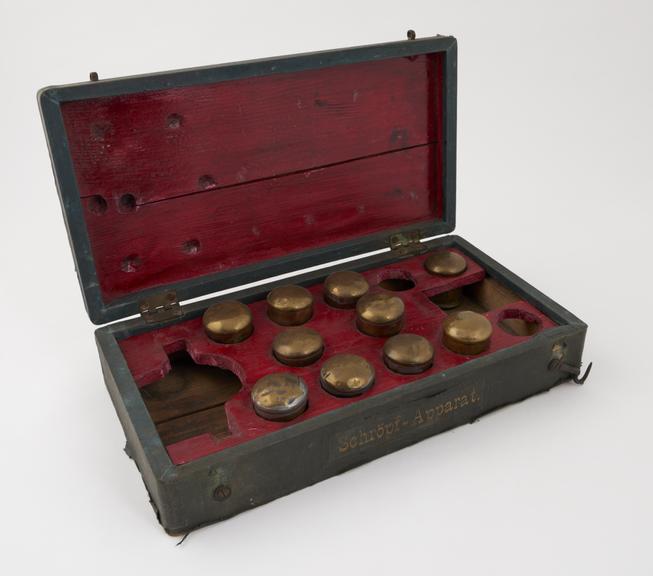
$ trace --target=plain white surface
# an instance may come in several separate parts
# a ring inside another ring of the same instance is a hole
[[[177,2],[2,2],[0,23],[1,105],[0,233],[2,242],[1,425],[2,445],[0,563],[8,574],[249,574],[651,574],[652,463],[651,314],[651,137],[653,133],[652,14],[650,1],[381,2],[261,3]],[[123,453],[124,437],[103,384],[90,322],[84,312],[52,176],[34,94],[41,86],[87,80],[90,70],[108,77],[400,39],[410,27],[420,36],[451,33],[459,39],[458,232],[590,324],[584,360],[596,363],[586,386],[566,385],[499,412],[227,521],[192,534],[181,548],[159,528],[134,465]]]

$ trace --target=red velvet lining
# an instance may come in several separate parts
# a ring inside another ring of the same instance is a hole
[[[203,333],[201,317],[162,329],[149,332],[121,341],[120,345],[135,381],[142,387],[163,377],[170,368],[168,354],[185,348],[197,363],[227,368],[237,374],[243,384],[241,391],[227,402],[226,409],[231,436],[218,441],[208,433],[167,446],[168,453],[175,464],[182,464],[228,447],[242,443],[281,428],[357,401],[359,398],[337,398],[323,391],[319,383],[319,369],[323,361],[332,355],[345,351],[361,355],[373,364],[376,370],[376,383],[363,397],[379,394],[407,383],[464,363],[470,358],[448,351],[441,343],[441,323],[447,316],[428,296],[480,281],[486,276],[484,270],[468,258],[468,268],[463,275],[453,278],[432,277],[423,270],[424,255],[379,269],[367,271],[365,275],[372,286],[389,277],[411,278],[417,286],[409,290],[398,292],[406,304],[406,323],[403,331],[420,334],[428,338],[435,346],[435,364],[424,374],[403,376],[390,371],[382,361],[382,348],[386,339],[365,336],[355,329],[355,311],[334,309],[323,303],[321,283],[310,287],[315,299],[315,312],[312,320],[306,324],[321,333],[325,343],[325,354],[321,360],[306,368],[291,368],[278,363],[272,355],[270,349],[273,337],[284,328],[273,324],[267,317],[265,299],[251,304],[255,328],[253,335],[247,340],[236,345],[220,345],[209,340]],[[257,416],[251,406],[250,391],[257,379],[269,372],[287,370],[301,375],[309,387],[309,405],[306,413],[289,423],[269,422]],[[519,301],[486,314],[494,327],[489,354],[523,341],[529,337],[510,335],[497,325],[506,316],[520,316],[516,311],[505,314],[507,310],[521,311],[530,318],[537,318],[543,330],[556,325],[527,302]]]
[[[101,291],[106,302],[134,292],[420,222],[432,221],[442,216],[443,54],[429,54],[284,74],[274,74],[213,84],[63,103],[62,112]]]

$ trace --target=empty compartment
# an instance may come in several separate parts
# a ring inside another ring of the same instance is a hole
[[[458,303],[454,306],[441,306],[437,303],[442,299],[443,292],[428,297],[432,302],[449,314],[465,310],[483,313],[502,308],[512,303],[519,301],[521,299],[509,289],[492,278],[486,277],[481,281],[454,290],[459,290]]]
[[[171,369],[167,375],[160,380],[142,388],[140,392],[164,445],[169,445],[196,436],[208,433],[218,439],[230,435],[224,404],[241,389],[241,382],[233,372],[221,368],[196,364],[186,350],[170,355]]]
[[[533,314],[523,310],[509,308],[500,313],[498,320],[498,324],[501,329],[507,333],[516,336],[530,336],[538,332],[542,326],[541,320]]]
[[[388,270],[382,270],[378,275],[379,279],[378,286],[389,291],[405,291],[413,289],[416,285],[416,283],[411,273],[407,271],[396,269],[390,269]]]

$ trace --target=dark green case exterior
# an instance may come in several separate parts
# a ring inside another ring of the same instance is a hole
[[[172,464],[151,420],[119,347],[118,340],[153,328],[140,319],[121,322],[97,329],[96,337],[106,383],[127,437],[127,452],[135,461],[143,477],[159,520],[169,533],[178,534],[227,518],[456,426],[472,422],[490,411],[546,390],[568,379],[570,374],[551,367],[554,351],[563,347],[567,364],[580,365],[587,325],[458,236],[447,236],[425,243],[429,249],[441,246],[455,246],[482,265],[490,276],[500,281],[560,325],[539,333],[524,343],[467,362],[460,366],[283,429],[242,445],[227,449],[181,466]],[[395,262],[401,259],[389,252],[296,277],[296,282],[305,285],[320,282],[331,272],[342,269],[362,270]],[[251,302],[264,297],[271,288],[284,283],[284,280],[228,295],[245,302]],[[206,306],[221,299],[216,298],[183,307],[183,320],[201,315]]]

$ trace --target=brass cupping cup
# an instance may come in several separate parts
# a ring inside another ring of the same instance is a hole
[[[365,334],[372,336],[384,337],[391,336],[398,333],[401,329],[403,324],[405,307],[403,301],[400,297],[382,292],[367,294],[359,299],[356,306],[357,316],[356,322],[359,330]]]
[[[430,275],[448,277],[457,276],[463,273],[467,267],[467,263],[464,257],[457,253],[446,249],[440,249],[429,255],[424,262],[424,268]],[[454,308],[460,304],[462,295],[462,289],[458,288],[432,296],[431,300],[441,308],[446,310]]]
[[[360,356],[351,354],[338,354],[328,359],[322,366],[320,372],[320,381],[323,388],[332,395],[347,397],[362,394],[374,384],[375,376],[375,370],[369,362]]]
[[[490,342],[492,331],[492,326],[489,320],[484,316],[472,311],[462,311],[450,315],[443,323],[443,343],[450,350],[459,354],[466,355],[473,355],[478,354],[488,349]]]
[[[273,340],[272,348],[274,356],[282,363],[291,366],[305,366],[311,364],[321,357],[324,347],[322,338],[318,332],[309,328],[301,327],[293,327],[285,330],[279,333]]]
[[[452,309],[460,305],[462,298],[462,288],[457,288],[436,295],[431,297],[431,301],[438,305],[441,309],[446,310]]]
[[[205,311],[203,317],[203,324],[206,335],[212,340],[219,343],[230,344],[241,342],[250,336],[253,330],[253,324],[251,310],[244,304],[234,300],[229,300],[214,304]]]
[[[430,254],[424,262],[424,268],[429,274],[437,276],[456,276],[461,274],[467,269],[467,263],[464,257],[457,253],[446,249],[440,249]]]
[[[434,358],[434,349],[430,342],[425,338],[419,335],[414,334],[404,333],[392,337],[385,343],[383,351],[385,364],[393,371],[402,374],[414,374],[423,372],[432,366]]]
[[[288,285],[275,288],[267,295],[268,315],[271,320],[280,325],[289,326],[300,325],[308,321],[312,317],[313,311],[313,299],[312,295],[306,288],[295,285]]]
[[[332,306],[338,308],[354,308],[358,299],[367,293],[369,289],[369,285],[364,276],[357,272],[351,271],[341,271],[332,273],[328,276],[324,283],[324,296],[327,303]]]
[[[251,397],[255,412],[264,419],[276,421],[284,421],[293,419],[303,412],[306,408],[308,400],[308,388],[302,379],[294,374],[286,372],[279,372],[264,376],[257,381],[252,390]]]

